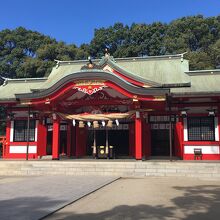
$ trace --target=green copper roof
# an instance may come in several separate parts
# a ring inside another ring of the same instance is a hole
[[[191,87],[185,88],[172,88],[171,92],[176,94],[206,92],[220,92],[219,83],[220,85],[220,70],[207,70],[189,71],[188,60],[183,59],[183,55],[172,55],[153,57],[148,57],[142,58],[138,57],[132,58],[122,58],[114,59],[110,56],[104,57],[100,60],[93,60],[93,62],[100,66],[108,65],[117,71],[121,72],[127,76],[144,83],[147,82],[151,83],[155,87],[159,87],[165,85],[169,85],[175,84],[182,85],[191,83]],[[57,61],[57,65],[53,69],[51,73],[48,77],[37,79],[7,79],[0,87],[0,100],[15,100],[15,94],[22,94],[29,93],[36,90],[44,90],[50,88],[65,77],[70,75],[88,72],[95,75],[98,72],[104,72],[108,75],[108,71],[98,70],[97,69],[81,70],[82,66],[87,64],[89,60],[83,60],[81,61]]]
[[[123,71],[129,76],[140,81],[152,82],[153,84],[158,85],[180,83],[190,83],[190,77],[184,72],[189,70],[188,61],[183,59],[179,54],[174,56],[147,57],[145,58],[125,58],[113,59],[110,57],[105,57],[100,60],[94,60],[93,63],[98,63],[102,65],[107,64],[111,67],[119,71]],[[84,65],[89,61],[58,61],[57,66],[53,68],[51,73],[48,78],[48,80],[43,83],[40,89],[44,89],[48,88],[64,77],[75,72],[79,72]]]
[[[220,93],[220,86],[219,88],[220,82],[220,69],[215,69],[217,70],[202,70],[190,71],[186,73],[190,76],[191,83],[191,87],[187,88],[173,88],[172,87],[171,92],[176,94],[178,97],[178,94],[197,93],[197,94],[202,93]]]
[[[14,100],[15,98],[15,94],[18,93],[22,94],[25,93],[31,92],[31,89],[35,88],[39,88],[42,83],[47,79],[43,78],[41,79],[8,79],[4,84],[0,86],[0,100]]]
[[[130,72],[136,73],[140,77],[157,82],[157,83],[164,84],[186,83],[190,82],[190,79],[188,75],[183,72],[188,71],[188,61],[186,60],[182,60],[177,58],[173,58],[171,59],[149,60],[135,60],[137,59],[131,60],[120,60],[116,63],[124,69]]]

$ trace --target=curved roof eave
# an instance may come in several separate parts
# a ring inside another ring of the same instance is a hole
[[[159,83],[149,80],[148,80],[136,75],[135,74],[125,70],[117,64],[116,65],[116,60],[114,63],[114,59],[110,57],[105,57],[99,62],[99,66],[100,65],[104,67],[107,64],[114,69],[120,73],[121,73],[127,77],[135,80],[145,84],[150,84],[155,87],[160,87],[163,86]]]
[[[103,80],[110,81],[114,83],[124,89],[134,94],[143,96],[146,95],[163,95],[169,93],[170,90],[166,88],[159,88],[161,89],[155,88],[144,88],[135,86],[128,82],[124,80],[124,79],[109,72],[101,71],[93,71],[92,73],[87,71],[79,71],[81,72],[76,72],[68,75],[61,79],[53,85],[47,89],[43,90],[39,90],[39,92],[35,91],[34,93],[19,94],[15,94],[15,97],[19,99],[33,99],[46,97],[52,94],[58,90],[63,87],[63,85],[69,82],[76,80],[86,80],[90,79],[97,80]]]

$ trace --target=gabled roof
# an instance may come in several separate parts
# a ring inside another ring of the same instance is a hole
[[[159,83],[155,81],[150,80],[146,78],[141,77],[138,75],[134,73],[132,73],[124,68],[117,64],[116,60],[112,57],[110,56],[106,56],[108,57],[104,57],[100,60],[99,65],[100,66],[103,68],[105,68],[107,66],[123,75],[128,78],[133,79],[144,84],[149,85],[153,87],[160,87],[163,86]]]
[[[163,56],[143,57],[122,58],[118,58],[114,59],[110,56],[104,57],[100,60],[93,60],[94,63],[103,67],[106,65],[108,65],[113,69],[121,73],[126,77],[131,78],[144,84],[149,84],[155,87],[163,87],[169,84],[168,88],[174,86],[177,84],[184,86],[189,86],[190,82],[190,77],[184,72],[189,70],[188,61],[183,59],[182,53],[178,55],[167,55]],[[79,61],[57,61],[57,66],[53,68],[52,73],[48,76],[48,80],[43,84],[41,88],[44,89],[48,88],[54,83],[55,83],[67,75],[80,71],[86,71],[88,70],[81,70],[81,67],[88,63],[88,60],[81,60]],[[88,71],[92,72],[92,69]]]
[[[36,79],[4,79],[0,78],[0,81],[5,84],[0,85],[0,100],[15,100],[16,98],[15,94],[19,95],[26,94],[37,93],[42,92],[51,88],[63,81],[62,79],[74,76],[74,77],[85,76],[85,75],[94,77],[96,75],[102,74],[102,76],[107,76],[111,78],[113,74],[119,79],[123,85],[130,86],[136,89],[135,87],[140,87],[143,93],[146,89],[155,88],[171,88],[171,92],[176,95],[194,93],[203,93],[208,92],[213,93],[220,92],[219,83],[220,85],[220,70],[207,70],[189,71],[188,61],[184,59],[182,54],[172,55],[149,57],[117,58],[115,59],[110,56],[104,57],[99,60],[92,60],[96,65],[102,67],[101,69],[80,69],[89,62],[88,60],[74,61],[57,61],[57,65],[53,69],[50,75],[47,77]],[[141,83],[141,85],[136,85],[135,81]],[[132,79],[134,82],[131,82],[126,79]],[[149,88],[144,88],[146,84]],[[121,75],[117,75],[117,71]]]
[[[115,62],[108,60],[108,61],[116,70],[121,71],[128,74],[132,76],[136,75],[140,79],[144,79],[161,85],[172,84],[182,84],[190,82],[189,76],[184,72],[189,70],[188,61],[183,59],[182,54],[177,55],[145,57],[121,58],[115,59]]]

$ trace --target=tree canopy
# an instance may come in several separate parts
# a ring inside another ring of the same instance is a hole
[[[51,70],[51,68],[54,64],[54,59],[67,60],[81,59],[86,58],[88,54],[86,52],[83,45],[77,49],[76,45],[67,45],[63,42],[58,42],[50,37],[44,35],[38,32],[27,30],[23,27],[19,27],[18,29],[12,30],[7,29],[0,32],[0,72],[3,76],[11,78],[24,77],[41,77],[48,74]]]
[[[54,63],[54,59],[63,60],[71,60],[86,59],[89,55],[95,58],[101,58],[104,54],[105,48],[108,48],[111,54],[115,57],[152,56],[168,54],[174,54],[188,52],[185,57],[190,60],[190,70],[215,68],[220,65],[220,16],[216,17],[210,17],[206,18],[201,15],[196,16],[184,17],[175,20],[167,24],[159,22],[155,22],[151,24],[133,24],[129,26],[121,23],[116,23],[111,27],[95,29],[93,38],[89,44],[83,44],[78,47],[73,44],[67,44],[35,31],[27,30],[23,27],[19,27],[13,30],[5,29],[0,32],[0,74],[5,77],[13,78],[22,77],[41,77],[49,74]]]

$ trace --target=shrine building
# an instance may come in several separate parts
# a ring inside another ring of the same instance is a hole
[[[114,58],[107,53],[101,60],[57,61],[49,76],[41,78],[31,78],[7,79],[0,77],[0,105],[5,107],[7,111],[6,134],[6,140],[3,147],[3,159],[38,159],[46,157],[53,159],[59,159],[63,157],[72,158],[120,158],[142,160],[156,158],[177,158],[185,160],[220,160],[220,142],[219,138],[220,114],[220,69],[189,71],[189,61],[184,58],[184,54],[146,57],[120,58]]]

